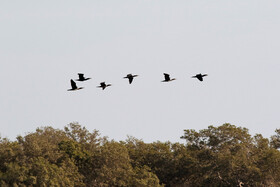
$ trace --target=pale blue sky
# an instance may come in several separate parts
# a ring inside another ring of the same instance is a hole
[[[124,140],[128,134],[148,142],[157,141],[179,141],[184,129],[203,129],[210,125],[221,125],[226,122],[248,128],[251,134],[260,133],[267,137],[273,134],[275,129],[280,127],[279,103],[280,89],[279,83],[280,61],[279,51],[280,47],[280,0],[274,0],[171,0],[127,0],[39,1],[16,1],[1,0],[0,5],[0,78],[1,89],[0,96],[0,117],[1,136],[13,139],[18,135],[23,135],[41,126],[52,126],[56,128],[62,128],[69,123],[76,121],[90,130],[97,129],[102,135],[119,140]],[[89,81],[77,84],[86,88],[76,92],[66,92],[70,87],[70,78],[76,79],[79,72],[83,72],[88,77],[93,77]],[[132,85],[128,85],[127,80],[122,79],[127,73],[140,74]],[[169,83],[161,83],[164,71],[179,79]],[[197,73],[209,73],[204,82],[200,82],[189,77]],[[103,91],[95,88],[102,80],[114,85]]]

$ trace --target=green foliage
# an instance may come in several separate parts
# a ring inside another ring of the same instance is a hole
[[[153,173],[152,172],[150,168],[146,166],[141,167],[143,168],[137,168],[139,167],[134,168],[134,174],[132,178],[131,185],[129,186],[138,187],[159,187],[163,186],[159,184],[159,180],[157,176]]]
[[[275,149],[279,149],[280,147],[280,129],[276,129],[276,131],[275,129],[276,135],[273,135],[271,138],[271,143],[270,141],[271,147],[272,145]]]
[[[54,129],[50,127],[38,128],[34,133],[30,133],[23,137],[18,135],[16,142],[0,138],[0,186],[23,186],[70,186],[81,187],[85,186],[102,187],[120,186],[125,187],[196,186],[259,186],[263,187],[270,186],[280,186],[280,153],[278,149],[280,145],[280,130],[276,129],[276,135],[272,136],[270,140],[258,134],[252,137],[247,129],[228,124],[216,127],[212,126],[199,131],[191,130],[186,130],[181,138],[185,140],[185,144],[166,142],[159,142],[147,143],[130,136],[126,141],[116,142],[100,136],[98,131],[89,132],[85,127],[81,127],[78,123],[71,123],[62,130]]]
[[[192,172],[195,176],[199,176],[192,185],[196,184],[200,184],[203,186],[229,186],[243,184],[246,186],[266,186],[270,184],[277,186],[280,184],[280,175],[275,176],[275,172],[277,172],[279,167],[275,167],[268,162],[268,158],[271,159],[271,156],[277,156],[270,153],[277,154],[277,150],[269,146],[269,140],[264,138],[260,134],[252,138],[248,133],[248,129],[234,126],[235,125],[225,124],[224,125],[217,127],[210,126],[206,129],[197,132],[193,130],[185,130],[185,134],[181,137],[186,140],[188,150],[196,160],[196,163],[194,167],[196,172]],[[273,159],[278,165],[279,156],[278,159],[275,157]],[[270,166],[271,172],[264,168]]]
[[[0,181],[4,184],[11,186],[15,185],[22,186],[83,186],[82,180],[83,176],[79,174],[77,166],[69,159],[60,159],[65,157],[63,153],[59,149],[58,143],[68,138],[63,131],[54,129],[50,127],[37,129],[35,133],[31,133],[23,137],[17,137],[17,142],[2,141],[0,145],[1,147],[1,159]]]

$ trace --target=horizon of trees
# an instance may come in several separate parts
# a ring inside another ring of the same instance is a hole
[[[171,186],[179,187],[218,186],[224,187],[229,186],[272,186],[280,186],[280,129],[276,129],[274,134],[269,138],[265,138],[260,134],[251,136],[246,128],[240,127],[227,123],[216,127],[212,126],[198,131],[191,129],[186,129],[181,137],[186,143],[159,142],[147,143],[134,137],[129,137],[123,141],[115,141],[101,136],[97,130],[91,132],[77,123],[71,123],[62,130],[53,128],[49,126],[38,128],[34,131],[24,136],[18,136],[15,141],[0,137],[0,187],[6,187],[10,186],[19,187],[37,186],[42,187],[46,186],[109,187],[117,186],[128,187],[143,187],[148,186],[152,187]]]

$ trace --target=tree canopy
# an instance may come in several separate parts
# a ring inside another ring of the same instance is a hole
[[[6,138],[0,138],[0,186],[27,186],[76,186],[109,187],[114,186],[145,187],[176,186],[180,187],[197,186],[280,186],[280,138],[280,130],[276,129],[275,134],[268,139],[259,134],[252,136],[248,133],[248,129],[229,124],[224,124],[218,127],[210,126],[206,129],[198,130],[186,129],[181,137],[186,143],[156,142],[148,143],[133,137],[129,137],[124,141],[115,141],[101,136],[97,130],[91,132],[77,123],[71,123],[62,130],[46,127],[39,128],[23,137],[19,135],[15,141],[11,141]]]

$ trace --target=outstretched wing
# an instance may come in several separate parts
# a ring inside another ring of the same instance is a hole
[[[78,73],[79,79],[82,80],[84,79],[84,74],[80,73]]]
[[[197,78],[201,81],[203,81],[203,77],[201,76],[197,76]]]
[[[106,86],[105,82],[101,82],[100,85],[102,87],[106,87]]]
[[[133,80],[133,77],[131,75],[129,78],[128,76],[129,82],[129,84],[131,84]]]
[[[77,86],[75,82],[71,79],[70,83],[71,81],[71,86],[73,90],[78,88],[77,87]]]
[[[165,80],[168,81],[170,80],[170,75],[166,73],[164,73]]]

